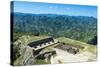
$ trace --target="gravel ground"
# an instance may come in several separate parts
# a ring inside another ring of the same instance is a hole
[[[57,56],[53,57],[52,55],[51,60],[51,64],[65,63],[69,63],[78,62],[84,62],[89,61],[87,60],[94,58],[92,59],[96,59],[95,55],[94,55],[90,52],[88,52],[88,51],[77,54],[73,55],[75,54],[72,54],[60,49],[54,48],[55,51],[56,49]]]

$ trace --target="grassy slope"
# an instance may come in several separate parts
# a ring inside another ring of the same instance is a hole
[[[61,37],[56,39],[60,42],[68,43],[74,45],[76,45],[77,47],[77,45],[85,47],[86,48],[82,51],[88,51],[94,53],[96,53],[96,46],[82,42],[76,40],[68,39],[70,38]]]
[[[60,37],[56,39],[60,42],[68,43],[73,45],[77,45],[85,47],[86,48],[82,51],[88,51],[94,53],[96,53],[96,46],[92,45],[82,42],[75,40],[73,40],[68,38],[62,37]],[[42,39],[49,37],[47,36],[35,36],[31,35],[30,37],[31,37],[28,42],[30,42]],[[54,44],[54,45],[46,48],[44,49],[51,50],[49,49],[53,47],[58,44]],[[19,57],[16,62],[18,63],[21,59],[21,57]],[[23,41],[23,39],[21,38],[17,39]],[[35,63],[36,65],[37,63],[38,62]],[[25,45],[24,43],[23,45]],[[40,64],[41,64],[42,63],[40,63]],[[44,62],[44,64],[45,64],[45,63]],[[39,63],[38,63],[38,64],[39,64]]]
[[[95,45],[87,44],[87,43],[75,40],[64,37],[60,37],[56,39],[60,42],[63,42],[67,44],[73,45],[76,46],[74,45],[79,46],[85,47],[84,48],[83,52],[84,51],[88,51],[94,53],[96,53],[97,47]],[[55,44],[45,49],[49,49],[54,47],[59,44]]]

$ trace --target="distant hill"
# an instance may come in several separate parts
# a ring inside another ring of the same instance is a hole
[[[93,17],[81,16],[71,16],[65,15],[49,14],[35,14],[19,13],[11,13],[11,18],[12,16],[14,20],[13,21],[13,28],[14,26],[13,31],[16,32],[25,32],[23,33],[27,32],[35,34],[33,33],[39,33],[41,35],[47,35],[52,36],[56,38],[57,37],[63,37],[61,36],[73,39],[82,41],[87,42],[90,40],[96,35],[97,31],[97,19]]]

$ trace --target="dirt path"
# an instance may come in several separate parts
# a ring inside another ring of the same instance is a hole
[[[89,52],[85,52],[78,54],[75,55],[67,52],[63,50],[55,48],[54,50],[56,50],[57,56],[53,57],[51,57],[51,64],[64,63],[77,62],[81,62],[88,61],[91,56],[92,56],[94,55]]]

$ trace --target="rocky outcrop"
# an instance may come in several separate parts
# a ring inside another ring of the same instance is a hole
[[[48,51],[42,52],[42,51],[35,57],[38,59],[42,59],[46,61],[44,62],[50,62],[50,60],[51,56],[56,55],[56,51]]]
[[[46,62],[50,61],[51,54],[52,55],[53,55],[57,52],[52,51],[49,51],[41,49],[37,51],[33,50],[32,48],[28,46],[29,43],[34,41],[34,39],[32,37],[28,36],[24,36],[20,37],[15,43],[14,41],[13,47],[18,46],[15,48],[19,49],[17,50],[20,55],[20,56],[15,60],[13,65],[15,66],[19,66],[20,64],[20,66],[27,65],[33,65],[36,60],[39,59],[40,61],[40,59],[45,61]],[[39,39],[38,36],[37,39]],[[35,37],[34,36],[34,38],[35,38]]]
[[[13,47],[18,46],[16,48],[20,50],[16,50],[19,52],[16,52],[20,54],[20,56],[14,61],[13,65],[16,65],[14,66],[19,65],[29,65],[33,63],[34,62],[34,58],[33,54],[32,49],[29,49],[31,48],[27,46],[28,43],[32,41],[32,37],[28,36],[24,36],[20,37],[15,43],[14,41]],[[17,49],[12,49],[15,50]]]

